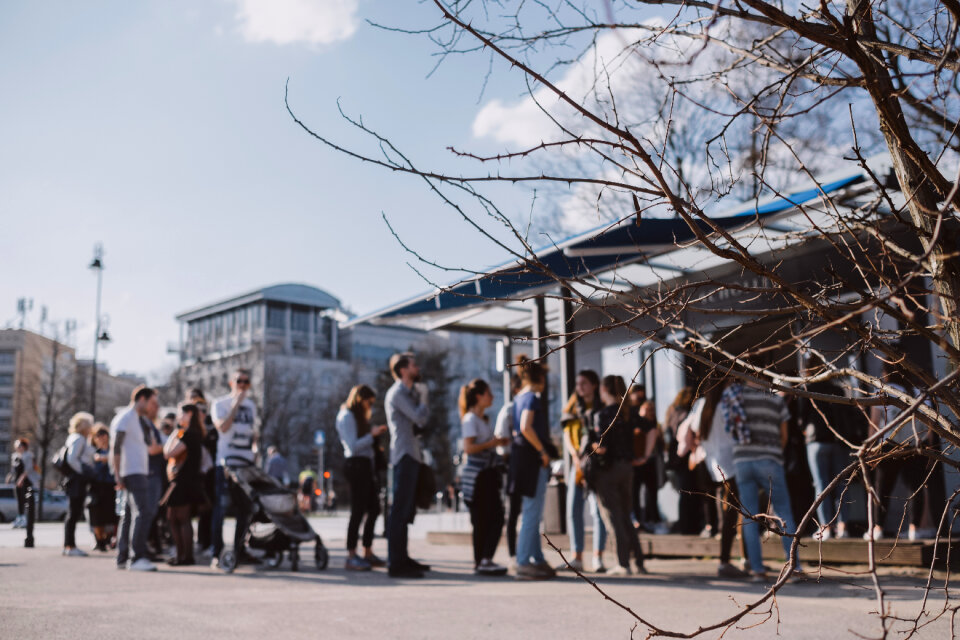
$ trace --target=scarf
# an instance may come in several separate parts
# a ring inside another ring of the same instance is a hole
[[[743,407],[742,394],[743,388],[740,383],[735,383],[722,392],[721,407],[725,431],[732,434],[735,440],[741,444],[749,444],[751,440],[751,434],[747,423],[745,411]]]

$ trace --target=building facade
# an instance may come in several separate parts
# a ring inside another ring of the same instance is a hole
[[[75,385],[77,365],[73,347],[25,329],[0,329],[0,451],[5,452],[0,459],[0,479],[9,473],[13,442],[18,438],[27,438],[37,452],[38,462],[46,458],[51,447],[59,445],[66,433],[66,422],[76,407],[76,392]]]

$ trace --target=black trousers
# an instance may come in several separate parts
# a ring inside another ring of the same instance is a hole
[[[18,512],[18,516],[23,516],[25,512],[26,498],[26,490],[32,485],[28,479],[22,486],[15,486],[15,494],[17,502]]]
[[[64,547],[76,547],[75,532],[76,526],[82,516],[84,502],[86,497],[85,492],[82,492],[76,496],[69,497],[68,510],[64,525]]]
[[[372,459],[361,456],[347,458],[345,465],[345,473],[350,487],[350,516],[347,532],[347,549],[351,551],[356,549],[361,522],[363,522],[362,544],[366,548],[372,547],[375,523],[380,512],[379,497],[379,490],[374,472]]]
[[[474,560],[475,566],[479,565],[482,559],[492,559],[499,544],[504,522],[504,510],[501,494],[500,471],[495,469],[485,469],[479,473],[475,481],[473,499],[468,503],[473,529],[472,536]]]
[[[509,554],[512,558],[516,556],[517,533],[517,526],[522,510],[522,500],[523,496],[518,493],[508,495],[509,505],[506,532]]]
[[[733,543],[736,538],[738,524],[740,516],[739,506],[740,506],[737,484],[734,478],[730,476],[725,482],[716,484],[717,508],[721,535],[720,562],[726,564],[730,562]],[[740,536],[741,558],[747,559],[745,539]]]
[[[634,519],[639,523],[649,522],[653,523],[660,522],[660,518],[657,494],[659,489],[659,481],[656,460],[650,459],[646,464],[633,467],[632,501]],[[641,494],[644,503],[641,507]]]

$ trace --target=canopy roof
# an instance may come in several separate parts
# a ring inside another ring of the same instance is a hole
[[[526,333],[530,330],[532,297],[559,286],[557,279],[591,279],[610,285],[643,286],[716,267],[725,261],[700,245],[687,223],[679,218],[645,218],[604,225],[534,251],[531,262],[515,259],[478,276],[473,276],[351,320],[346,326],[362,323],[399,325],[428,330],[444,328],[503,334]],[[859,170],[834,176],[828,181],[778,197],[743,204],[709,216],[712,224],[729,232],[754,251],[766,252],[787,246],[800,230],[811,228],[811,217],[827,201],[866,181],[866,172]],[[548,321],[559,316],[559,302],[547,300]],[[704,234],[714,234],[705,220],[696,222]],[[806,216],[792,225],[791,217]]]

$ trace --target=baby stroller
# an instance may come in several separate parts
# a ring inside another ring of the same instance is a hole
[[[330,556],[319,535],[315,533],[304,515],[298,510],[296,493],[285,488],[256,465],[225,468],[225,472],[241,489],[245,497],[250,501],[251,524],[245,538],[247,547],[264,551],[266,564],[271,568],[279,567],[286,551],[293,572],[299,569],[299,545],[303,542],[315,541],[314,561],[318,570],[325,570]],[[237,549],[225,549],[220,556],[220,568],[229,573],[237,567]]]

